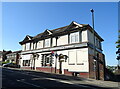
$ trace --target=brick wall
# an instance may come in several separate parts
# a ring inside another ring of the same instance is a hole
[[[21,67],[21,69],[31,69],[31,67]]]
[[[94,64],[93,55],[89,55],[89,78],[94,78],[95,76],[94,67],[94,65],[93,62]]]
[[[104,54],[101,54],[100,52],[99,57],[100,57],[99,62],[99,68],[100,76],[100,80],[104,80],[104,76],[105,64],[105,59]]]
[[[89,55],[89,78],[95,78],[96,77],[101,80],[104,80],[104,71],[105,63],[104,54],[100,53],[98,53],[99,56],[98,61],[96,67],[97,65],[96,73],[94,70],[94,62],[93,55]]]
[[[55,68],[51,67],[53,68],[49,67],[36,67],[36,70],[43,71],[44,72],[55,73]],[[59,73],[59,69],[58,70],[57,68],[56,73]]]
[[[89,78],[89,73],[84,72],[80,73],[78,71],[77,76],[80,77]],[[73,72],[69,72],[68,69],[64,69],[64,74],[67,75],[73,76]]]
[[[89,73],[84,72],[86,73],[82,72],[84,73],[79,73],[79,76],[85,78],[89,78]]]
[[[72,77],[72,72],[69,72],[68,69],[64,69],[64,74],[67,75],[71,75]]]

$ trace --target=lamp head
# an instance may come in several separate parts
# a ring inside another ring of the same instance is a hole
[[[95,11],[92,9],[89,10],[93,13]]]

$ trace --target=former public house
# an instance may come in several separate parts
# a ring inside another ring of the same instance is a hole
[[[104,55],[102,52],[102,46],[101,42],[104,41],[96,31],[94,31],[92,27],[88,24],[78,24],[78,23],[73,21],[70,25],[66,26],[51,30],[46,29],[44,32],[37,35],[33,37],[28,35],[20,42],[22,49],[20,61],[21,68],[30,69],[55,73],[78,76],[88,78],[94,78],[104,80],[104,72],[105,62]]]

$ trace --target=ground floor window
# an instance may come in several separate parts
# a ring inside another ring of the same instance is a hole
[[[30,66],[30,60],[23,60],[23,66]]]
[[[48,67],[52,66],[52,55],[50,54],[43,54],[42,57],[42,63],[41,61],[42,65],[43,66],[47,66],[45,67],[49,66]]]

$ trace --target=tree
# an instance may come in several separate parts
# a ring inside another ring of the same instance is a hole
[[[120,29],[118,32],[118,40],[116,42],[117,45],[116,48],[120,48]]]
[[[118,41],[116,42],[117,46],[115,47],[119,49],[116,51],[117,56],[118,55],[116,59],[118,60],[118,67],[117,65],[118,69],[118,75],[120,72],[120,63],[119,65],[120,61],[120,29],[118,32]]]
[[[115,59],[120,60],[120,29],[118,32],[118,39],[116,43],[118,45],[115,47],[119,49],[116,51],[116,54],[118,54],[117,58]]]

